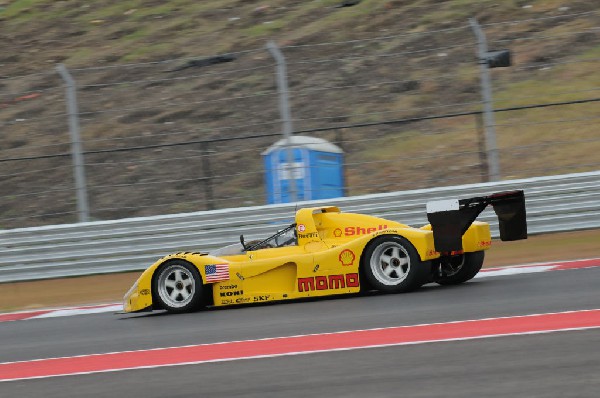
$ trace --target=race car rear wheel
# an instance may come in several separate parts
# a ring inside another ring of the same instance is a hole
[[[158,307],[173,312],[187,312],[197,309],[203,305],[203,289],[201,277],[195,266],[183,260],[172,260],[160,266],[156,271],[152,286],[153,290],[153,297]]]
[[[430,271],[430,263],[421,261],[416,250],[408,240],[399,236],[380,236],[372,241],[366,249],[363,259],[363,272],[367,282],[374,289],[386,292],[404,292],[416,289],[426,282]]]
[[[476,252],[465,253],[458,257],[441,261],[446,261],[440,264],[440,268],[435,277],[435,282],[441,285],[453,285],[465,282],[473,278],[481,270],[484,260],[484,251],[480,251]]]

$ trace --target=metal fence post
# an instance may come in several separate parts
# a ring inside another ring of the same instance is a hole
[[[76,93],[76,85],[74,80],[67,69],[64,64],[58,64],[56,68],[58,72],[66,83],[67,108],[69,119],[69,129],[71,140],[72,157],[77,199],[77,210],[79,222],[85,222],[89,220],[89,211],[87,191],[85,175],[84,162],[80,137],[80,130],[77,100]]]
[[[485,139],[487,156],[488,172],[489,181],[500,181],[500,171],[498,151],[496,142],[495,123],[492,104],[492,96],[491,87],[487,57],[488,50],[486,36],[476,19],[470,18],[469,22],[478,42],[478,56],[480,68],[481,80],[481,90],[484,108],[484,119]]]
[[[274,58],[277,64],[277,83],[279,95],[279,105],[280,113],[283,125],[283,134],[286,141],[287,151],[287,176],[289,176],[290,190],[290,197],[292,202],[297,201],[297,190],[293,163],[293,155],[291,145],[292,124],[288,96],[287,70],[284,56],[274,41],[270,41],[266,44],[268,50]]]
[[[208,145],[208,142],[202,142],[201,147],[202,159],[203,179],[205,183],[205,198],[207,205],[208,210],[215,210],[214,199],[212,185],[212,173],[210,161],[209,157],[210,153]]]
[[[481,182],[486,182],[489,177],[489,169],[485,149],[485,141],[483,123],[482,117],[482,113],[477,113],[474,115],[475,121],[476,133],[477,137],[478,149],[479,162],[480,166]]]

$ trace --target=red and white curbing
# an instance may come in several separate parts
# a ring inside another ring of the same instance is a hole
[[[569,261],[537,263],[531,264],[482,269],[474,278],[480,278],[500,276],[520,274],[541,272],[562,270],[581,269],[596,267],[600,267],[600,258],[594,258],[590,259],[586,259]]]
[[[570,261],[540,263],[492,268],[482,269],[475,278],[481,278],[521,274],[563,270],[580,269],[596,267],[600,267],[600,258],[587,259]],[[70,316],[122,311],[122,304],[118,303],[53,309],[35,310],[0,314],[0,322],[34,319],[50,318]]]
[[[90,306],[86,306],[63,308],[39,310],[25,311],[0,314],[0,322],[35,319],[59,317],[68,316],[90,314],[122,311],[123,307],[120,303],[115,303],[111,304],[105,304]]]

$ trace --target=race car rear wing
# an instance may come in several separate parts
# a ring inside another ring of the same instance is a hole
[[[504,241],[527,239],[527,228],[524,192],[522,190],[496,193],[489,196],[477,197],[465,199],[456,199],[427,202],[427,215],[433,231],[435,248],[437,252],[449,252],[462,250],[462,236],[477,217],[487,206],[491,204],[499,220],[500,239]]]

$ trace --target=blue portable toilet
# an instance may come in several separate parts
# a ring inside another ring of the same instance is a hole
[[[285,138],[278,141],[262,153],[265,167],[265,173],[267,200],[268,204],[279,203],[288,203],[292,201],[290,179],[294,178],[296,185],[296,200],[326,199],[344,196],[343,152],[341,148],[323,139],[306,136],[291,136],[289,144]],[[292,152],[292,164],[290,165],[288,159],[288,150]]]

